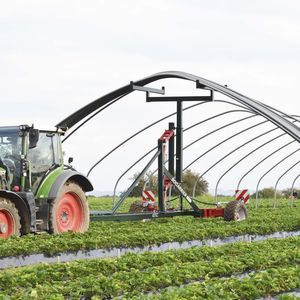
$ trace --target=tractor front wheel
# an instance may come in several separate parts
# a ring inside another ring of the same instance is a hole
[[[19,236],[20,234],[21,226],[20,217],[17,209],[14,204],[8,199],[0,197],[0,238],[7,238],[13,235]]]
[[[57,198],[51,203],[50,208],[50,218],[49,231],[52,233],[60,233],[69,231],[78,232],[84,232],[88,230],[89,224],[89,209],[85,194],[84,193],[80,186],[73,182],[66,182],[63,186]]]
[[[243,202],[238,201],[234,200],[235,201],[230,201],[226,206],[224,210],[224,220],[227,221],[241,221],[246,219],[247,217],[247,211],[245,206]]]

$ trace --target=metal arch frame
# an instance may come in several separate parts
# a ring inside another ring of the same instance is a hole
[[[220,142],[214,146],[209,149],[199,156],[184,168],[184,170],[185,170],[192,165],[201,158],[208,153],[213,150],[217,147],[225,142],[226,142],[232,138],[235,137],[240,134],[244,132],[257,126],[265,123],[269,121],[267,120],[262,122],[261,122],[251,126],[235,134]],[[258,115],[257,115],[255,116],[260,116]],[[238,119],[237,123],[239,121]],[[295,141],[296,140],[292,141],[295,142]],[[299,121],[298,119],[297,121]],[[194,194],[193,196],[195,196]]]
[[[274,124],[285,132],[284,134],[288,134],[297,141],[300,142],[300,128],[288,120],[288,118],[295,119],[294,117],[283,113],[276,109],[258,101],[250,98],[216,83],[194,75],[182,72],[171,71],[169,72],[161,72],[135,82],[120,88],[92,102],[68,117],[56,125],[57,129],[67,130],[97,110],[99,110],[88,118],[71,133],[66,139],[88,121],[100,112],[130,93],[134,91],[133,84],[139,87],[142,87],[152,82],[163,79],[174,78],[192,81],[196,82],[198,87],[209,89],[212,91],[216,91],[240,103],[255,113],[266,118],[266,119]],[[215,194],[217,194],[218,185],[223,176],[228,172],[242,160],[249,156],[252,153],[266,144],[266,143],[249,153],[227,170],[219,179],[216,186]],[[196,182],[197,185],[198,180]]]
[[[119,144],[112,149],[98,160],[89,170],[87,174],[87,176],[89,176],[92,170],[100,163],[106,158],[123,145],[125,144],[133,138],[146,130],[159,123],[162,121],[167,119],[172,116],[176,115],[176,112],[173,113],[168,115],[167,115],[160,119],[159,119],[152,123],[146,126],[133,134],[129,137],[124,140]],[[202,102],[186,107],[188,108],[186,108],[182,110],[187,110],[203,104],[207,103],[209,102]],[[155,149],[152,149],[151,152],[148,152],[149,155]]]
[[[272,153],[268,155],[256,164],[251,168],[243,175],[242,176],[239,181],[236,189],[238,190],[241,183],[244,178],[259,165],[267,159],[276,153],[280,150],[289,145],[292,143],[297,142],[294,140],[279,148],[277,150]],[[300,120],[299,120],[294,117],[300,117],[300,116],[294,115],[289,116],[291,115],[284,114],[284,117],[289,118],[290,118],[295,121],[292,123],[300,122]],[[282,113],[281,111],[278,112]]]
[[[295,199],[293,197],[294,191],[294,187],[295,183],[300,176],[300,174],[298,175],[297,175],[293,181],[291,189],[291,195],[290,195],[291,197],[290,206],[293,207],[294,201]]]
[[[300,163],[300,161],[298,161],[289,168],[277,179],[274,190],[274,198],[273,207],[276,208],[276,205],[277,201],[276,203],[277,197],[276,193],[277,191],[277,186],[279,182],[282,178],[283,177],[291,170],[297,165]]]
[[[240,131],[233,135],[225,139],[200,155],[196,159],[186,166],[183,170],[185,170],[205,155],[219,146],[224,143],[242,133],[255,127],[263,124],[268,122],[268,120],[266,120],[259,123],[253,125]],[[219,130],[242,121],[259,115],[255,114],[255,115],[237,120],[233,122],[224,125],[215,130],[214,130],[203,136],[194,141],[183,148],[183,150],[187,149],[188,148],[195,143],[202,139]],[[115,198],[117,185],[125,174],[130,171],[133,167],[148,155],[156,149],[157,148],[153,148],[131,165],[127,170],[123,172],[119,178],[118,178],[114,188],[114,200]],[[206,121],[210,120],[213,118],[225,114],[221,112],[221,114],[214,116],[200,122],[196,123],[185,129],[185,130],[189,130],[195,126],[205,122]],[[279,149],[276,152],[283,148],[291,143],[292,143],[296,141],[292,141]],[[157,169],[152,172],[151,172],[150,176],[157,172]],[[238,110],[234,110],[230,111],[226,111],[225,113],[227,113],[236,111]],[[144,187],[146,186],[147,182],[147,180],[144,185]],[[206,102],[205,102],[201,104],[208,103]],[[230,103],[234,105],[236,104]],[[195,197],[195,195],[192,196]],[[276,129],[275,127],[274,130]]]
[[[287,134],[285,133],[283,133],[271,139],[257,147],[248,153],[243,157],[235,163],[222,174],[218,180],[215,189],[215,198],[217,198],[217,194],[218,186],[221,180],[225,175],[242,161],[249,156],[254,153],[258,150],[270,143],[279,138]],[[279,128],[275,128],[275,129],[265,132],[265,133],[258,136],[256,137],[258,138],[262,136],[278,129]]]
[[[251,129],[266,123],[268,122],[267,120],[259,123],[255,124],[240,131],[225,139],[220,142],[209,149],[207,150],[199,156],[186,166],[184,168],[185,171],[188,168],[204,156],[208,153],[224,143],[237,136]],[[238,122],[239,120],[234,123],[234,124]],[[257,116],[259,115],[255,115],[253,116]]]
[[[114,188],[113,201],[113,206],[114,204],[114,203],[116,195],[116,190],[119,183],[122,178],[137,164],[145,158],[150,154],[158,148],[156,147],[154,147],[142,156],[129,167],[120,175],[115,184]]]
[[[140,86],[144,86],[148,84],[162,79],[175,78],[197,82],[202,86],[220,93],[244,105],[260,115],[261,115],[277,126],[282,129],[299,142],[300,142],[300,128],[293,124],[283,117],[262,103],[251,98],[245,96],[233,90],[209,80],[188,73],[175,71],[167,71],[165,72],[157,73],[153,75],[137,81],[133,82],[134,85]],[[109,93],[85,106],[72,114],[57,124],[56,127],[62,129],[67,130],[96,110],[119,97],[132,92],[132,83],[131,83]]]
[[[185,170],[201,158],[208,153],[213,150],[220,145],[234,137],[246,131],[264,123],[269,122],[267,121],[263,121],[263,122],[256,124],[245,129],[235,134],[220,142],[203,153],[194,160],[183,169]],[[276,150],[276,151],[265,158],[256,165],[242,177],[238,184],[237,190],[239,187],[239,185],[242,179],[251,171],[257,166],[272,155],[283,148],[292,143],[296,141],[295,140],[291,142]],[[193,197],[195,197],[195,185],[193,189]],[[200,177],[201,178],[203,175],[200,176]]]
[[[176,111],[174,113],[167,115],[160,119],[148,125],[136,132],[132,135],[124,140],[99,159],[89,170],[87,174],[87,178],[89,176],[93,169],[97,166],[105,159],[109,156],[115,151],[130,140],[146,130],[166,119],[174,115],[176,115]],[[217,117],[225,114],[230,112],[232,111],[227,111],[216,115],[194,124],[182,131],[184,131],[184,132],[209,120],[213,119]],[[219,102],[233,105],[239,107],[244,108],[244,107],[234,103],[229,102],[231,101],[220,100],[216,100],[213,102]],[[202,102],[187,107],[182,110],[184,111],[189,109],[203,104],[210,103],[208,102]],[[245,109],[243,110],[233,110],[238,112],[242,112],[240,111],[252,112],[246,109]]]
[[[250,155],[252,154],[263,147],[268,144],[285,135],[287,134],[285,132],[273,138],[259,146],[250,152],[248,153],[242,158],[235,163],[221,175],[216,185],[215,192],[215,198],[217,198],[217,194],[218,186],[221,180],[225,175],[242,161]],[[268,133],[276,130],[280,128],[275,128],[271,130],[265,133]],[[260,135],[256,136],[258,137],[262,136]]]
[[[124,144],[132,138],[143,131],[151,127],[161,121],[173,115],[175,113],[168,115],[145,127],[130,137],[125,140],[106,155],[100,159],[97,164],[122,145]],[[154,148],[153,148],[139,159],[123,173],[121,175],[118,179],[115,186],[114,191],[114,199],[116,192],[116,188],[121,178],[135,165],[148,155],[153,151],[156,149]],[[213,131],[208,134],[203,136],[189,144],[184,149],[188,148],[188,147],[209,135],[223,128],[231,125],[238,122],[248,118],[250,117],[247,117],[225,125]],[[188,130],[194,127],[207,121],[230,112],[234,112],[234,110],[230,111],[226,111],[217,115],[211,117],[207,119],[194,124],[184,130]],[[185,166],[184,170],[195,162],[211,150],[215,148],[221,144],[237,135],[238,133],[217,144],[218,145],[216,145],[208,151],[207,151],[199,157],[186,167]],[[259,125],[268,121],[264,121],[262,122],[254,125],[240,132],[241,133],[251,128]],[[226,101],[221,100],[216,100],[220,102],[230,103],[228,104],[239,106],[239,105]],[[188,109],[196,106],[197,105],[206,103],[208,102],[204,102],[194,105],[190,106],[184,109]],[[152,172],[153,173],[157,171]],[[256,116],[258,115],[253,115]]]
[[[256,164],[245,173],[242,176],[239,181],[237,185],[236,190],[239,190],[239,187],[243,179],[252,171],[258,166],[266,160],[275,154],[289,145],[297,141],[294,140],[288,143],[287,143],[281,147],[280,147],[270,154],[265,157]]]
[[[254,115],[243,118],[237,120],[224,125],[198,138],[190,143],[184,147],[183,146],[183,150],[185,150],[196,143],[203,139],[220,130],[235,124],[242,121],[252,118],[259,115],[254,114]],[[204,122],[200,122],[198,123],[196,123],[185,129],[184,131],[188,130],[194,127],[195,124],[200,125],[198,124]],[[247,112],[251,113],[253,112],[247,111],[232,110],[227,112]],[[153,175],[159,169],[157,169],[152,172],[151,173],[149,177]],[[256,126],[269,121],[265,121],[258,124],[255,124],[255,127]],[[144,185],[144,187],[145,187],[149,180],[147,180]],[[186,170],[187,168],[186,166],[183,170]],[[168,161],[169,160],[165,161],[168,162]],[[227,140],[230,138],[226,139]],[[222,114],[224,114],[223,112]],[[210,117],[209,119],[211,119]],[[253,125],[252,127],[254,127]],[[194,198],[194,195],[193,196]]]
[[[294,186],[297,180],[300,176],[300,174],[298,175],[297,175],[295,179],[293,181],[291,189],[291,194],[293,194],[294,190]]]
[[[250,116],[240,119],[237,120],[224,125],[198,138],[183,148],[183,150],[184,150],[196,143],[210,135],[218,131],[227,127],[235,124],[238,122],[246,120],[256,116],[255,114],[251,116]],[[253,113],[253,112],[246,110],[230,110],[232,111],[227,111],[214,116],[208,119],[210,119],[210,120],[219,116],[224,115],[228,113],[235,112],[242,112]],[[184,132],[194,127],[203,123],[205,122],[198,122],[185,129]]]
[[[215,189],[215,199],[217,199],[217,191],[219,183],[224,176],[238,164],[250,155],[269,143],[286,134],[286,132],[284,132],[284,133],[280,135],[275,137],[268,141],[264,143],[247,154],[235,163],[221,175],[217,182]],[[253,139],[249,140],[249,142],[251,142],[256,139],[261,137],[262,136],[278,129],[280,128],[276,127],[257,136]],[[207,171],[211,169],[208,169],[201,175],[199,177],[196,181],[194,185],[193,192],[193,196],[200,178],[202,178]],[[228,154],[232,154],[233,153],[242,147],[243,147],[248,143],[243,143],[239,148],[235,149],[231,152]],[[225,155],[222,159],[217,162],[218,163],[213,164],[212,168],[221,161],[229,155]]]
[[[63,144],[67,139],[68,139],[77,131],[84,125],[93,118],[101,112],[119,100],[127,95],[128,94],[125,94],[121,96],[112,101],[105,105],[95,112],[89,117],[86,119],[71,131],[62,141]]]
[[[256,202],[255,206],[257,209],[258,205],[258,191],[259,185],[262,179],[274,169],[280,164],[287,159],[293,155],[297,152],[300,151],[300,148],[299,148],[295,150],[286,156],[274,165],[266,172],[260,177],[257,183],[256,190]]]
[[[105,105],[100,109],[96,111],[96,112],[86,119],[71,131],[62,141],[62,143],[64,142],[70,137],[78,130],[89,121],[101,112],[128,94],[126,94],[119,97]],[[140,133],[149,128],[170,117],[177,114],[176,113],[176,112],[170,114],[163,117],[164,118],[159,119],[152,123],[146,126],[142,129],[131,136],[128,139],[129,140]],[[223,100],[216,100],[213,102],[221,102],[234,105],[241,108],[246,109],[246,107],[245,106],[236,104],[229,101]],[[205,101],[206,102],[202,102],[191,105],[185,108],[183,108],[183,111],[187,110],[206,103],[210,103]],[[127,141],[127,139],[126,140],[123,141]]]
[[[254,115],[246,117],[242,119],[237,120],[237,121],[226,124],[219,128],[207,134],[206,134],[192,142],[183,148],[183,150],[185,150],[192,145],[204,138],[217,131],[227,127],[241,121],[257,116],[255,113]],[[117,186],[123,176],[128,172],[138,163],[148,155],[153,152],[156,148],[157,147],[154,147],[132,164],[127,170],[123,172],[117,180],[117,181],[114,188],[114,197],[113,197],[115,200]],[[189,130],[195,127],[213,119],[226,113],[238,112],[242,112],[253,113],[253,112],[246,110],[230,110],[232,111],[227,111],[214,116],[213,116],[201,121],[194,124],[185,129],[184,128],[184,132]],[[151,173],[151,175],[155,173],[157,169],[155,171]],[[235,105],[234,103],[230,103],[230,104]],[[218,99],[214,102],[219,101]],[[220,101],[223,102],[225,101]]]
[[[241,148],[247,145],[257,139],[269,133],[278,129],[278,127],[276,127],[272,129],[264,132],[263,133],[252,138],[241,145],[240,146],[239,148],[234,149],[225,155],[215,163],[212,165],[201,174],[200,175],[195,182],[194,186],[193,187],[193,197],[195,194],[196,187],[200,179],[208,172],[212,169],[218,164],[226,158],[232,154],[237,151]],[[243,159],[246,157],[244,156],[242,159]],[[216,188],[217,190],[217,185]]]
[[[295,121],[299,121],[299,120],[295,118],[300,117],[297,115],[291,115],[284,112],[268,105],[261,102],[260,102],[261,104],[270,109],[276,112],[281,114],[281,116],[285,117],[283,118],[288,118],[293,120]]]
[[[203,157],[210,152],[215,149],[222,144],[239,135],[249,130],[268,122],[268,120],[264,120],[266,121],[263,121],[248,127],[242,130],[223,140],[209,149],[207,150],[199,156],[186,166],[184,167],[183,171],[185,171],[187,169],[201,158]],[[200,179],[201,178],[202,178],[204,174],[201,174],[197,179],[193,187],[193,190],[192,195],[194,199],[195,197],[195,196],[197,185]],[[235,124],[239,122],[259,115],[255,114],[255,115],[241,119],[238,120],[228,124],[227,125],[231,125]],[[220,127],[219,129],[223,129],[223,128],[227,127],[226,124],[225,126]],[[208,134],[209,135],[215,132],[216,130],[213,131]],[[210,170],[211,169],[204,171],[206,172]],[[185,146],[188,147],[189,145]],[[215,166],[214,164],[213,168]],[[223,160],[222,158],[221,161]]]

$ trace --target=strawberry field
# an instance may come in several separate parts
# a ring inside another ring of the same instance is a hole
[[[3,295],[9,295],[14,298],[55,299],[64,299],[69,297],[73,299],[86,298],[101,299],[121,296],[125,298],[144,299],[189,299],[193,297],[197,299],[253,299],[269,295],[273,295],[296,289],[300,283],[300,268],[299,237],[271,240],[254,243],[238,243],[216,247],[193,248],[182,250],[173,250],[160,253],[128,254],[117,259],[73,261],[75,262],[46,265],[42,264],[16,269],[10,269],[0,272],[0,286]]]
[[[76,260],[65,263],[46,264],[42,263],[24,267],[3,269],[0,274],[0,294],[8,299],[110,299],[116,297],[127,299],[258,299],[275,295],[279,299],[296,299],[295,291],[300,288],[300,236],[281,239],[269,239],[254,243],[244,242],[234,243],[213,247],[194,247],[187,249],[171,250],[160,252],[146,252],[142,254],[128,253],[120,257],[105,259]],[[100,249],[139,247],[163,244],[169,242],[182,242],[196,240],[219,239],[244,235],[263,235],[279,232],[300,232],[300,205],[296,202],[294,207],[290,207],[290,200],[280,200],[276,209],[272,208],[273,200],[260,200],[259,209],[255,209],[254,203],[250,203],[248,209],[248,219],[242,222],[225,222],[222,218],[204,219],[189,217],[178,217],[152,220],[145,222],[140,221],[114,222],[91,222],[90,229],[85,234],[69,233],[57,235],[41,234],[0,240],[0,258],[41,253],[52,256],[59,253]],[[89,199],[91,209],[108,209],[112,199],[98,199]],[[126,212],[126,205],[135,199],[129,199],[122,209]]]
[[[296,207],[290,208],[288,201],[281,201],[276,209],[271,208],[272,200],[263,202],[258,209],[250,206],[248,209],[248,220],[241,222],[226,222],[221,218],[209,219],[201,219],[188,216],[184,217],[154,219],[146,222],[138,221],[116,222],[109,221],[101,222],[91,222],[89,230],[85,234],[73,233],[66,233],[58,235],[41,234],[37,235],[32,234],[24,236],[20,238],[12,238],[0,241],[0,257],[15,255],[38,253],[43,253],[52,254],[67,251],[72,251],[103,248],[122,247],[129,247],[158,244],[175,241],[180,242],[192,240],[201,240],[215,238],[221,238],[246,234],[255,235],[263,235],[283,231],[297,231],[300,227],[300,206],[298,202]],[[102,199],[91,199],[91,206],[93,210],[96,204],[101,205]],[[104,205],[108,206],[108,199]]]

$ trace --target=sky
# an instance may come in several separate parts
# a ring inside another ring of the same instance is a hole
[[[300,2],[295,0],[242,0],[212,1],[194,0],[152,0],[70,1],[66,0],[34,1],[0,0],[0,69],[1,111],[0,126],[26,124],[41,128],[53,129],[56,124],[70,114],[93,100],[125,84],[160,71],[177,70],[194,74],[227,85],[231,88],[290,114],[299,114],[300,74]],[[105,113],[64,143],[67,156],[74,156],[74,164],[79,171],[86,173],[93,162],[131,134],[159,117],[174,111],[174,107],[170,105],[146,104],[143,93],[138,93]],[[158,126],[104,163],[91,174],[91,179],[97,191],[111,191],[118,176],[149,146],[156,144],[156,140],[168,124]],[[155,83],[153,87],[168,86],[170,93],[195,92],[192,84],[171,82]],[[190,123],[219,109],[215,106],[186,116],[185,121]],[[229,175],[220,184],[220,189],[234,189],[237,176]],[[299,172],[299,164],[280,186],[287,187]],[[124,191],[130,182],[131,173],[124,177],[119,189]],[[252,188],[267,166],[246,184]],[[212,190],[219,175],[212,174],[207,179]],[[274,186],[279,173],[275,174],[263,184]],[[195,171],[202,173],[206,161],[196,166]],[[197,151],[204,151],[205,145],[201,145]],[[141,164],[133,172],[143,169]],[[291,161],[281,172],[295,162]],[[212,156],[211,161],[216,160],[216,156]]]

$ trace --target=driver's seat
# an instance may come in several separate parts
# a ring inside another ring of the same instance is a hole
[[[3,178],[0,172],[0,180],[1,184],[0,188],[1,188],[9,190],[10,184],[10,172],[9,168],[5,165],[1,159],[0,160],[0,168],[4,169],[5,173],[5,177]]]

